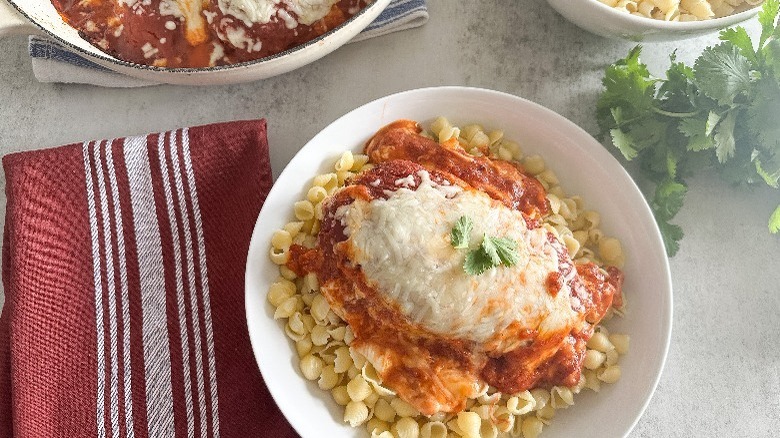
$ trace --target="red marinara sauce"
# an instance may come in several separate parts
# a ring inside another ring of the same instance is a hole
[[[221,5],[230,4],[230,0],[51,0],[65,22],[77,29],[81,37],[111,56],[134,63],[173,68],[184,67],[202,67],[234,64],[258,59],[279,53],[305,43],[339,26],[369,4],[372,0],[340,0],[334,3],[325,16],[309,25],[300,23],[286,0],[275,5],[280,9],[267,23],[245,21],[238,17],[223,12]]]

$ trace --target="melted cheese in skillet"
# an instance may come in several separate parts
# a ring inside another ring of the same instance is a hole
[[[233,16],[240,19],[250,27],[254,22],[264,24],[271,21],[275,15],[285,20],[294,20],[288,27],[293,28],[300,22],[306,25],[310,25],[327,15],[331,8],[338,0],[218,0],[219,9],[225,14]],[[298,18],[296,22],[282,6],[286,6],[291,11],[295,12]]]

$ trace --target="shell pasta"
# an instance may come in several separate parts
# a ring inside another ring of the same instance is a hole
[[[743,9],[761,4],[764,0],[598,0],[603,3],[618,10],[638,16],[667,21],[695,21],[724,17]]]
[[[335,158],[331,172],[315,176],[302,199],[293,204],[291,221],[271,236],[269,256],[281,271],[278,279],[268,289],[267,300],[275,309],[274,318],[280,320],[297,353],[300,374],[324,391],[329,392],[336,403],[343,407],[343,421],[350,426],[366,428],[367,436],[386,438],[461,438],[537,437],[554,418],[556,411],[575,405],[577,393],[587,390],[599,392],[604,384],[616,383],[621,377],[619,358],[629,350],[629,335],[609,332],[601,323],[595,326],[593,335],[587,342],[580,379],[574,386],[536,387],[514,393],[503,393],[485,383],[477,396],[469,398],[464,409],[458,412],[438,412],[427,416],[401,397],[380,375],[369,360],[353,347],[356,331],[337,315],[322,292],[316,275],[309,273],[304,275],[287,265],[296,246],[314,249],[321,226],[323,202],[353,177],[375,165],[364,155],[348,151]],[[433,121],[423,135],[440,143],[459,145],[471,155],[515,162],[544,187],[551,211],[542,218],[541,226],[561,241],[575,263],[591,262],[600,267],[622,267],[626,258],[619,240],[602,232],[599,213],[588,209],[582,198],[566,194],[551,166],[539,155],[525,156],[519,143],[506,138],[501,130],[488,130],[476,123],[457,127],[443,116]],[[624,314],[625,302],[622,297],[607,312],[602,321]]]

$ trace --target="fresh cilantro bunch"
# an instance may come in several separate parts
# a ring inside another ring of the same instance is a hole
[[[765,183],[774,188],[780,187],[780,25],[777,21],[780,0],[766,0],[758,17],[762,30],[756,47],[743,27],[730,28],[720,33],[721,44],[706,48],[691,67],[676,61],[674,53],[665,79],[652,77],[647,68],[640,60],[641,46],[636,46],[627,56],[608,67],[603,82],[605,89],[597,103],[597,116],[602,137],[608,136],[627,160],[637,159],[656,184],[651,206],[664,238],[667,253],[671,256],[677,252],[684,231],[670,222],[680,209],[687,191],[685,179],[699,169],[716,167],[728,181],[737,184]],[[780,205],[769,219],[769,230],[773,233],[780,231]]]

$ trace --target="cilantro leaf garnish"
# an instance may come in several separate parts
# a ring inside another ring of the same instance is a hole
[[[473,222],[471,218],[467,216],[461,216],[456,222],[451,231],[450,236],[452,246],[456,249],[467,249],[469,245],[470,235],[473,228]]]
[[[490,256],[491,260],[495,266],[502,265],[508,267],[515,265],[519,261],[519,256],[516,249],[517,245],[515,241],[508,238],[502,238],[487,236],[483,240],[482,247],[483,251]]]
[[[758,17],[761,33],[756,45],[744,27],[729,28],[720,33],[721,44],[706,48],[691,67],[677,61],[674,52],[670,57],[670,65],[664,78],[654,77],[640,60],[641,46],[634,47],[626,57],[607,67],[603,81],[604,89],[597,103],[597,117],[601,138],[608,138],[626,160],[637,160],[655,185],[650,203],[669,255],[676,254],[684,230],[671,222],[682,207],[687,190],[684,179],[704,169],[716,168],[724,179],[735,184],[764,184],[780,189],[780,50],[780,0],[766,0]],[[780,206],[770,217],[769,228],[772,233],[780,232]]]
[[[482,244],[479,249],[474,251],[480,251],[485,254],[490,261],[493,266],[498,266],[502,264],[500,256],[498,254],[498,250],[491,240],[492,238],[486,235],[483,238]]]
[[[474,276],[482,274],[489,269],[495,266],[489,255],[487,254],[480,248],[469,252],[466,256],[463,268],[466,273]]]
[[[479,275],[492,268],[500,266],[504,266],[509,267],[515,265],[519,260],[519,255],[517,251],[517,244],[513,239],[490,236],[485,234],[479,247],[467,253],[463,268],[465,272],[470,275]]]

